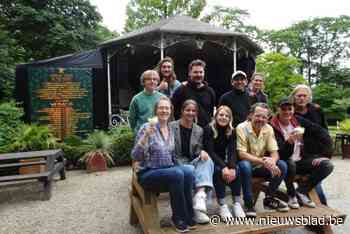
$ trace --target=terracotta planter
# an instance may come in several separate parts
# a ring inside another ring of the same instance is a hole
[[[106,171],[107,169],[107,164],[106,160],[102,154],[97,153],[92,156],[86,161],[86,168],[88,173],[102,171]]]
[[[24,166],[19,168],[19,174],[32,174],[45,172],[47,169],[46,170],[46,165],[34,165],[32,166]],[[40,159],[23,159],[21,160],[18,161],[22,163],[29,162],[34,162],[42,160]]]
[[[343,159],[346,158],[350,158],[350,144],[344,144],[342,147],[342,151]]]

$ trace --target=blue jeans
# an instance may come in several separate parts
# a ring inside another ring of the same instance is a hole
[[[217,165],[215,165],[214,174],[213,180],[217,198],[218,200],[226,198],[225,197],[225,189],[227,185],[231,190],[231,191],[233,198],[236,196],[240,196],[241,187],[240,170],[238,166],[237,165],[235,169],[236,171],[236,177],[232,182],[228,184],[227,182],[223,180],[222,175],[222,168],[221,168]]]
[[[172,212],[172,218],[174,222],[182,221],[186,223],[190,223],[194,215],[193,209],[192,198],[192,191],[194,180],[194,167],[189,165],[180,165],[166,168],[154,169],[150,169],[143,171],[139,172],[138,176],[139,182],[145,190],[149,190],[155,192],[161,192],[168,191],[170,194],[170,201]]]
[[[214,165],[213,161],[209,158],[209,159],[205,161],[198,158],[195,158],[189,165],[193,165],[195,169],[194,170],[195,184],[194,184],[196,188],[201,187],[206,187],[212,189],[213,187],[213,181]]]
[[[320,183],[316,185],[315,189],[317,194],[318,194],[320,201],[323,205],[328,205],[327,203],[327,199],[325,194],[323,190],[321,182]]]
[[[266,195],[269,196],[273,196],[276,191],[281,183],[287,175],[287,166],[286,161],[278,160],[276,164],[281,171],[281,175],[279,176],[272,177],[271,172],[267,169],[263,167],[257,167],[253,168],[251,162],[246,160],[243,160],[238,163],[241,172],[241,176],[243,192],[243,198],[246,206],[249,207],[253,206],[252,183],[252,176],[259,177],[264,177],[270,181],[268,189]]]

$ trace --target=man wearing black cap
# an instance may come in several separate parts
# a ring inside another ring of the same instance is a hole
[[[273,127],[279,150],[278,151],[281,159],[287,162],[288,166],[288,171],[286,181],[287,190],[289,197],[288,205],[292,208],[297,209],[299,205],[296,198],[297,196],[302,204],[309,207],[315,207],[315,203],[311,201],[307,194],[312,189],[333,171],[333,165],[327,156],[332,155],[331,138],[327,131],[320,126],[302,117],[296,116],[294,114],[294,107],[288,98],[284,98],[279,102],[277,115],[271,119],[271,126]],[[293,183],[294,177],[296,174],[309,175],[307,183],[299,186],[296,192]],[[320,145],[323,147],[314,147]],[[315,144],[318,142],[322,144]]]
[[[247,78],[246,74],[242,71],[237,71],[232,75],[231,82],[233,88],[232,90],[222,95],[219,101],[219,106],[224,105],[229,106],[233,114],[233,124],[235,128],[239,123],[246,121],[250,108],[250,103],[249,94],[246,89],[247,82]]]

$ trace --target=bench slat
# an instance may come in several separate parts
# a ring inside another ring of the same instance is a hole
[[[41,161],[31,162],[15,163],[0,164],[0,168],[18,167],[24,166],[39,165],[46,164],[46,161],[42,160]]]
[[[36,151],[24,152],[12,153],[0,154],[0,162],[1,160],[16,159],[35,158],[46,157],[63,155],[63,151],[61,149],[58,149],[54,150],[48,150]]]
[[[27,174],[18,175],[6,176],[1,176],[0,178],[0,182],[8,182],[12,181],[27,180],[35,179],[46,178],[49,176],[50,172],[42,172],[44,173]]]

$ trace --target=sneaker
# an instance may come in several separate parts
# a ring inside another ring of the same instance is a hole
[[[219,210],[219,214],[224,221],[232,219],[233,217],[227,205],[228,204],[223,204],[225,205],[221,205]]]
[[[189,232],[189,230],[188,226],[185,222],[180,220],[178,221],[171,220],[173,221],[173,224],[176,231],[180,233],[184,233]]]
[[[193,230],[197,228],[197,222],[193,219],[192,218],[190,222],[187,222],[188,226],[189,231],[190,230]]]
[[[296,194],[298,198],[304,206],[306,206],[311,208],[315,208],[316,206],[316,205],[307,195],[303,193],[297,192]]]
[[[233,207],[233,213],[235,217],[246,217],[245,213],[242,208],[240,203],[238,202],[234,202]]]
[[[245,213],[247,217],[254,218],[257,216],[256,211],[254,207],[245,207]]]
[[[299,209],[300,207],[297,199],[295,195],[294,197],[289,197],[288,204],[289,207],[293,209]]]
[[[285,212],[289,211],[289,209],[288,204],[275,197],[274,197],[268,196],[270,197],[265,197],[263,201],[264,208],[276,210],[281,212]]]
[[[196,210],[194,210],[194,221],[200,224],[205,224],[210,222],[210,218],[209,217],[206,213]]]
[[[255,209],[252,201],[246,201],[245,204],[245,213],[247,217],[254,218],[257,216],[256,211]]]
[[[206,201],[206,193],[204,192],[197,192],[193,198],[193,209],[196,210],[206,213],[207,212]]]

